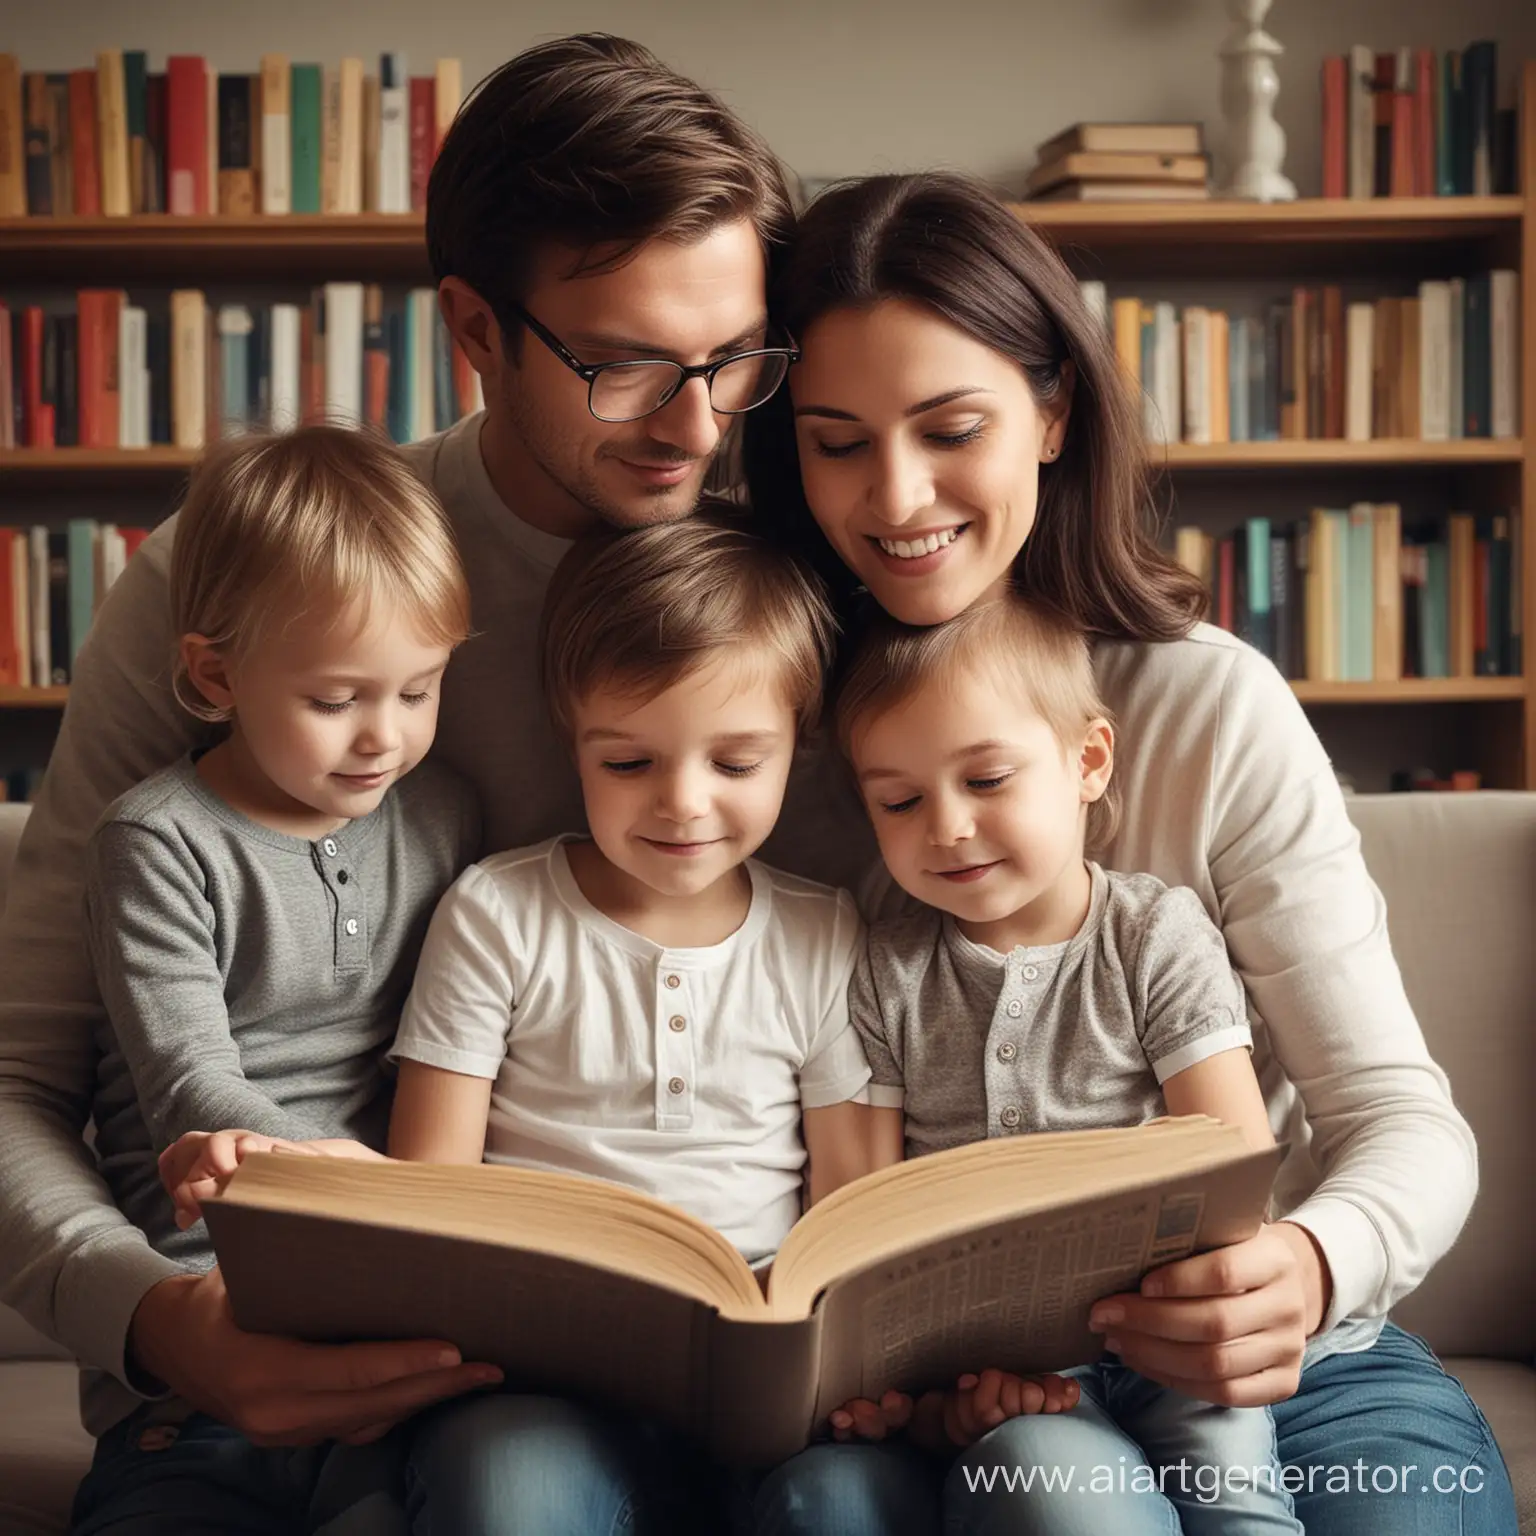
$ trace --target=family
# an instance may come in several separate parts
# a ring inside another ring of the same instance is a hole
[[[771,151],[716,98],[627,40],[589,34],[535,46],[490,75],[453,123],[431,174],[426,239],[445,321],[482,380],[485,411],[407,449],[331,425],[222,442],[112,590],[85,647],[0,930],[0,1294],[83,1362],[82,1413],[99,1446],[73,1510],[76,1533],[717,1533],[913,1536],[1101,1532],[1504,1532],[1515,1528],[1510,1483],[1483,1416],[1424,1344],[1385,1319],[1456,1239],[1477,1187],[1476,1147],[1415,1022],[1333,770],[1287,684],[1257,652],[1199,622],[1203,592],[1155,543],[1139,418],[1108,341],[1056,253],[987,190],[950,173],[876,177],[828,191],[797,220]],[[848,1402],[800,1456],[753,1475],[716,1467],[665,1427],[529,1391],[441,1340],[325,1345],[243,1334],[232,1321],[199,1208],[248,1151],[520,1165],[619,1181],[690,1210],[764,1266],[807,1204],[885,1164],[994,1136],[1139,1122],[1203,1112],[1286,1149],[1270,1221],[1249,1241],[1168,1265],[1095,1308],[1103,1358],[1069,1374],[1026,1380],[983,1360],[942,1390]],[[1308,1469],[1355,1461],[1481,1466],[1480,1491],[1423,1499],[1326,1489]],[[1118,1485],[1091,1497],[975,1477],[979,1469],[1112,1467]],[[1246,1469],[1209,1499],[1174,1468]]]

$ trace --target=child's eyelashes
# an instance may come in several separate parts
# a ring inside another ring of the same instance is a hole
[[[990,775],[973,777],[965,779],[965,788],[975,793],[985,793],[1002,788],[1014,775],[1015,769],[1006,769]],[[880,810],[885,814],[900,815],[917,807],[922,798],[921,794],[915,794],[899,800],[876,802]]]
[[[642,758],[621,760],[604,760],[601,764],[602,770],[622,776],[635,774],[652,766],[654,760]],[[716,760],[712,766],[718,771],[732,778],[743,778],[759,772],[763,765],[761,761],[749,763],[737,763]]]
[[[987,790],[999,788],[1012,777],[1012,770],[1007,770],[991,776],[967,779],[967,787],[974,790]]]
[[[311,697],[308,702],[311,708],[322,715],[338,715],[350,709],[357,701],[355,697],[343,700],[328,700]],[[409,708],[417,708],[430,702],[433,696],[430,688],[416,691],[402,692],[399,696],[401,701]]]
[[[919,802],[921,797],[914,795],[900,801],[892,802],[878,801],[881,810],[888,814],[899,815],[914,808]]]

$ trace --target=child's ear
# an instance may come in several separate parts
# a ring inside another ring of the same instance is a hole
[[[1112,775],[1114,744],[1113,729],[1107,720],[1100,718],[1090,723],[1080,752],[1079,767],[1081,786],[1081,803],[1088,804],[1099,801],[1106,792]]]
[[[182,635],[179,648],[182,664],[191,687],[211,708],[226,716],[233,711],[234,701],[227,662],[218,648],[204,636],[196,634]]]

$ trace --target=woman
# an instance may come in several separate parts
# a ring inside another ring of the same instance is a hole
[[[1167,1266],[1137,1294],[1107,1298],[1097,1311],[1108,1345],[1141,1374],[1213,1403],[1271,1405],[1297,1511],[1309,1532],[1514,1531],[1509,1478],[1481,1413],[1422,1343],[1381,1320],[1455,1240],[1476,1191],[1475,1144],[1422,1040],[1390,950],[1382,900],[1368,875],[1325,752],[1287,685],[1264,658],[1224,633],[1198,624],[1204,593],[1149,536],[1149,479],[1137,408],[1071,274],[1044,242],[985,191],[955,176],[882,177],[834,190],[815,202],[773,279],[772,311],[802,345],[788,390],[746,420],[744,451],[755,508],[816,562],[846,608],[867,596],[905,623],[941,623],[1008,582],[1075,619],[1095,640],[1095,673],[1125,745],[1116,763],[1126,810],[1104,863],[1195,888],[1219,924],[1257,1016],[1255,1059],[1276,1126],[1293,1144],[1276,1189],[1279,1219],[1246,1243]],[[900,1442],[815,1446],[768,1478],[758,1500],[761,1532],[934,1532],[988,1532],[1168,1529],[1169,1505],[1157,1498],[1011,1491],[972,1492],[975,1468],[1076,1467],[1079,1485],[1092,1480],[1071,1414],[1010,1420],[945,1467],[927,1464]],[[1455,1493],[1374,1494],[1375,1466],[1456,1467]]]

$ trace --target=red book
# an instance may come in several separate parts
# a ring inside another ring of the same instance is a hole
[[[388,411],[390,359],[387,351],[379,348],[367,349],[364,356],[365,370],[364,386],[365,390],[365,420],[371,425],[382,429],[387,427]]]
[[[74,212],[79,215],[99,215],[101,211],[97,138],[96,71],[92,69],[71,71],[69,75],[70,152],[72,161]]]
[[[1322,69],[1322,118],[1323,196],[1327,198],[1344,198],[1347,194],[1348,156],[1348,60],[1343,56],[1325,58]]]
[[[44,406],[42,396],[44,318],[41,306],[31,305],[23,310],[21,328],[21,378],[23,397],[23,422],[24,446],[34,448],[51,448],[55,446],[53,410]]]
[[[1218,614],[1217,621],[1220,627],[1231,633],[1236,633],[1235,612],[1235,539],[1230,536],[1218,541]]]
[[[409,84],[409,128],[411,207],[416,212],[425,211],[427,187],[435,152],[436,125],[435,118],[435,79],[431,77],[411,77]]]
[[[166,82],[165,175],[167,212],[183,216],[210,214],[207,69],[201,56],[172,56],[167,59]]]
[[[118,290],[80,290],[77,296],[77,316],[79,446],[95,448],[115,448],[119,446],[119,332],[123,293]]]
[[[17,616],[15,609],[15,580],[12,561],[17,558],[15,532],[12,528],[0,526],[0,686],[20,686],[23,680],[20,675],[20,658],[16,642]]]
[[[1406,48],[1399,51],[1396,62],[1391,109],[1391,143],[1390,194],[1395,197],[1415,195],[1416,164],[1419,154],[1417,126],[1416,91],[1417,82],[1412,54]]]
[[[1414,194],[1418,196],[1433,196],[1437,194],[1436,166],[1436,108],[1439,71],[1436,66],[1436,55],[1432,49],[1418,49],[1415,55],[1416,87],[1414,101]]]

